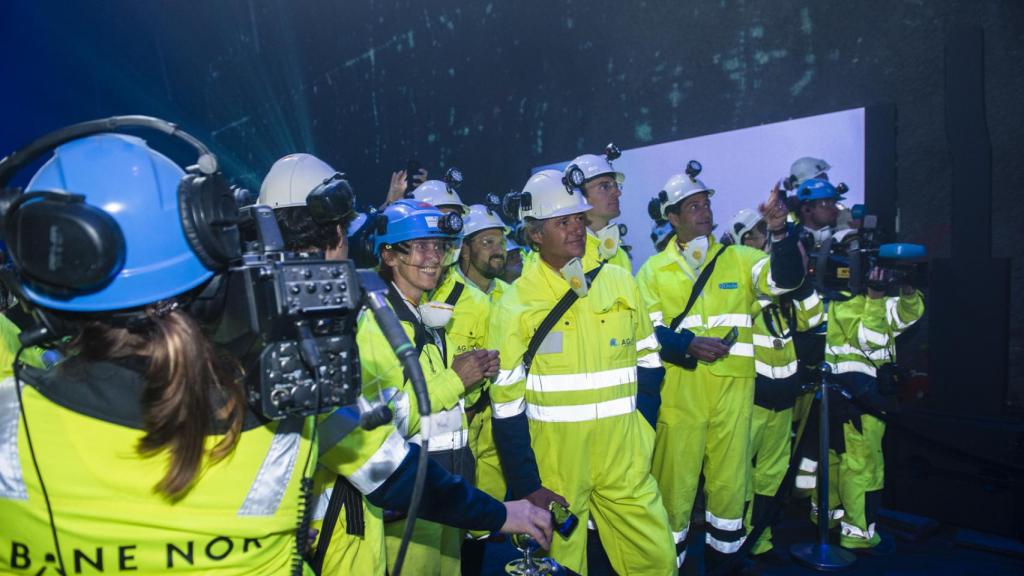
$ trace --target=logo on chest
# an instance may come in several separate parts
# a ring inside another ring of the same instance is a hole
[[[718,285],[719,289],[724,290],[733,290],[738,289],[738,282],[723,282]]]

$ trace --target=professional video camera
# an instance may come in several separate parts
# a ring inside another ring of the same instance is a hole
[[[805,231],[800,237],[808,256],[808,277],[820,293],[835,298],[840,291],[859,295],[869,288],[885,291],[898,284],[909,284],[920,286],[925,276],[923,272],[924,262],[927,255],[925,247],[918,244],[882,242],[886,236],[877,226],[877,216],[866,214],[862,205],[852,207],[853,222],[859,223],[859,227],[836,230],[819,243],[810,232]],[[881,277],[870,280],[870,272],[877,267],[881,270]]]
[[[193,304],[193,311],[201,317],[213,318],[210,339],[242,360],[246,373],[247,396],[252,407],[269,419],[320,413],[357,402],[360,390],[360,373],[355,342],[355,319],[363,297],[352,261],[326,261],[321,255],[285,252],[283,239],[272,209],[265,205],[251,205],[240,210],[240,229],[243,248],[241,256],[226,273],[214,279]]]

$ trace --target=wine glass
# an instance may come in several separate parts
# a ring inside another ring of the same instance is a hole
[[[524,558],[511,561],[505,567],[506,573],[512,576],[541,576],[555,573],[556,564],[549,558],[534,558],[533,555],[540,547],[536,540],[528,534],[518,533],[511,536],[515,547],[523,554]]]

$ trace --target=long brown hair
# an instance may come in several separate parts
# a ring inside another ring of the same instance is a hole
[[[165,449],[171,454],[167,472],[155,488],[172,498],[179,498],[187,492],[197,475],[205,454],[205,441],[208,434],[224,432],[224,436],[209,453],[213,462],[224,457],[234,448],[240,434],[245,414],[245,400],[238,365],[211,345],[194,319],[184,312],[163,303],[146,307],[144,320],[127,329],[102,321],[88,321],[80,324],[80,333],[69,344],[75,356],[84,360],[98,361],[137,357],[144,361],[146,386],[141,399],[145,436],[139,441],[138,450],[143,455],[153,455]]]

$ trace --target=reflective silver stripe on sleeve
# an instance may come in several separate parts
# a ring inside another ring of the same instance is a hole
[[[270,516],[275,514],[281,502],[295,468],[295,464],[301,443],[301,433],[306,420],[302,418],[288,418],[279,422],[267,453],[245,500],[238,512],[238,516]]]
[[[812,292],[811,295],[804,299],[799,302],[800,306],[805,310],[810,310],[821,303],[820,297],[817,292]]]
[[[28,497],[21,466],[18,442],[19,436],[19,410],[17,394],[14,378],[8,378],[0,382],[0,498],[27,500]]]
[[[636,347],[637,353],[648,349],[655,350],[660,346],[654,333],[652,333],[648,336],[640,340],[636,343]]]
[[[408,393],[399,391],[397,388],[388,388],[382,391],[382,397],[386,403],[392,403],[394,417],[393,422],[395,427],[403,437],[409,436],[410,419],[412,410],[410,397]]]
[[[640,368],[654,369],[664,367],[660,359],[658,352],[652,352],[637,359],[637,367]]]
[[[525,397],[520,397],[509,402],[497,403],[492,402],[493,417],[499,419],[514,417],[522,413],[526,410]]]
[[[770,295],[777,296],[788,292],[793,289],[780,288],[776,283],[772,275],[770,265],[770,258],[766,257],[756,263],[752,268],[752,279],[755,287],[759,287],[758,278],[763,272],[766,276],[766,284]]]
[[[514,369],[508,370],[500,370],[498,376],[493,382],[493,386],[507,386],[515,384],[523,380],[526,376],[525,368],[521,362]]]
[[[408,446],[403,437],[395,429],[372,456],[355,472],[348,476],[348,480],[364,495],[372,492],[381,486],[401,464],[409,450]]]
[[[662,325],[663,327],[663,314],[661,311],[649,312],[649,317],[653,325],[657,326]]]

